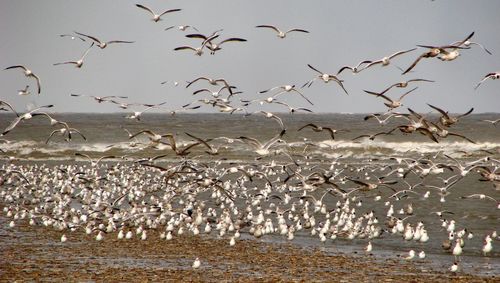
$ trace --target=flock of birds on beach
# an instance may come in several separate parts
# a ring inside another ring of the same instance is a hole
[[[82,152],[75,155],[76,164],[18,164],[14,158],[0,167],[0,201],[11,228],[24,219],[31,225],[40,225],[61,231],[61,242],[70,241],[74,232],[83,231],[101,241],[108,237],[116,237],[124,241],[133,238],[147,239],[150,230],[160,231],[160,238],[167,240],[186,234],[194,235],[215,233],[221,238],[227,237],[230,246],[235,245],[243,232],[258,239],[267,235],[280,235],[289,240],[305,231],[322,242],[338,239],[366,239],[366,254],[372,254],[372,240],[388,237],[423,243],[432,241],[423,221],[410,222],[415,213],[412,201],[424,202],[436,196],[444,204],[464,178],[474,178],[491,184],[491,191],[457,196],[465,202],[476,199],[478,204],[500,211],[500,200],[489,195],[500,191],[500,161],[494,158],[497,153],[482,149],[484,156],[476,160],[461,160],[469,153],[437,154],[416,159],[399,156],[389,156],[384,160],[353,165],[343,162],[343,158],[329,159],[316,156],[305,149],[295,150],[285,139],[289,130],[278,114],[262,110],[248,111],[248,107],[268,104],[281,105],[288,113],[313,112],[310,108],[290,106],[285,99],[288,95],[299,95],[309,106],[314,104],[306,95],[306,90],[315,82],[334,83],[341,95],[349,95],[341,75],[346,72],[360,73],[368,69],[388,66],[400,56],[410,56],[422,49],[412,64],[401,73],[409,74],[425,60],[435,58],[444,62],[458,59],[461,54],[476,46],[491,56],[491,51],[473,40],[473,32],[464,38],[450,44],[422,45],[393,53],[380,59],[364,60],[353,66],[343,66],[335,73],[326,73],[307,63],[313,75],[301,85],[279,85],[260,91],[257,98],[238,98],[244,93],[224,78],[197,77],[186,83],[185,88],[201,87],[192,93],[206,98],[197,99],[169,113],[189,112],[204,107],[212,107],[225,114],[261,115],[274,121],[279,127],[273,137],[265,141],[247,136],[204,138],[186,132],[184,138],[168,132],[158,133],[148,128],[132,133],[126,129],[130,147],[156,148],[163,153],[156,156],[114,161],[121,156],[110,155],[91,157]],[[398,126],[380,132],[368,133],[355,137],[351,141],[364,142],[400,132],[405,135],[421,133],[435,144],[450,138],[476,144],[475,140],[451,129],[463,118],[473,112],[473,108],[462,114],[455,115],[440,107],[428,104],[439,116],[436,121],[407,107],[408,113],[396,112],[404,106],[401,101],[417,89],[419,84],[434,83],[431,79],[414,78],[392,84],[381,91],[365,90],[366,94],[382,100],[388,112],[370,114],[363,118],[368,123],[374,119],[381,125],[387,125],[389,121],[400,121]],[[9,132],[23,130],[23,122],[33,118],[48,120],[47,144],[60,135],[64,142],[71,142],[75,136],[87,141],[85,133],[58,119],[56,113],[51,113],[52,104],[40,106],[21,114],[5,99],[0,102],[0,111],[15,113],[15,117],[0,135],[0,153],[8,155],[1,145],[8,142]],[[176,47],[174,51],[189,51],[198,56],[213,55],[226,48],[236,48],[248,40],[241,37],[222,38],[223,29],[204,34],[189,24],[165,28],[197,32],[185,35],[195,44]],[[453,217],[454,211],[432,211],[440,220],[446,239],[442,244],[443,249],[454,256],[450,271],[457,272],[467,241],[477,236],[460,225],[460,220]],[[100,96],[81,94],[69,94],[76,99],[93,99],[97,104],[111,103],[122,109],[134,109],[126,118],[141,123],[144,112],[163,109],[165,102],[155,104],[130,102],[126,96]],[[112,45],[133,44],[130,40],[103,40],[93,35],[76,32],[59,36],[80,41],[86,45],[80,59],[58,62],[53,66],[71,65],[82,69],[86,57],[96,48],[103,49]],[[255,162],[237,164],[224,157],[220,150],[236,143],[245,144],[254,151]],[[43,95],[41,78],[26,66],[14,65],[4,69],[22,71],[30,83],[17,93],[22,96]],[[311,122],[297,130],[334,139],[347,130]],[[307,36],[308,30],[301,28],[283,29],[264,23],[255,27],[263,32],[274,32],[280,41],[288,36]],[[145,5],[137,4],[138,12],[149,12],[152,22],[159,23],[171,13],[179,13],[182,9],[171,9],[158,13]],[[485,235],[481,252],[486,258],[492,253],[494,241],[500,240],[496,230]],[[378,210],[360,214],[365,199],[380,203]],[[500,72],[491,72],[482,77],[474,88],[478,89],[485,81],[500,79]],[[413,250],[402,257],[408,260],[426,257],[423,244],[420,253]],[[414,87],[392,99],[389,92]],[[176,156],[176,162],[161,163],[162,157]],[[191,157],[194,149],[201,153],[207,160]],[[30,92],[31,83],[36,84],[36,95]],[[197,257],[192,268],[199,268],[201,264]],[[483,121],[497,126],[498,119]],[[311,141],[307,146],[311,148],[316,145]]]

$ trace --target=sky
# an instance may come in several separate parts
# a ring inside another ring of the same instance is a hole
[[[363,60],[378,60],[397,51],[414,48],[417,44],[444,45],[461,40],[474,31],[473,40],[485,45],[494,55],[489,55],[477,46],[462,51],[459,58],[450,62],[443,62],[434,58],[422,60],[411,73],[402,76],[398,67],[405,69],[426,49],[419,49],[393,59],[388,67],[375,66],[356,74],[344,72],[340,76],[350,95],[345,94],[337,84],[317,81],[310,87],[300,91],[315,104],[310,105],[296,93],[286,93],[279,97],[295,107],[306,107],[318,113],[368,113],[385,111],[384,100],[367,94],[362,90],[381,91],[393,83],[415,78],[432,79],[436,83],[420,83],[417,90],[403,99],[404,106],[422,112],[430,112],[429,103],[455,113],[465,112],[473,106],[475,113],[500,111],[500,81],[487,81],[475,91],[474,87],[487,73],[500,71],[499,1],[429,0],[400,1],[396,0],[359,1],[233,0],[149,0],[145,1],[59,0],[42,1],[34,0],[0,0],[0,67],[4,69],[12,65],[25,65],[42,79],[42,93],[22,97],[16,93],[29,83],[32,93],[36,92],[34,81],[24,76],[21,70],[0,70],[0,99],[9,102],[20,112],[35,105],[54,104],[53,112],[123,112],[112,103],[98,103],[88,97],[71,97],[70,93],[99,96],[116,95],[129,97],[124,102],[155,103],[167,102],[157,112],[170,111],[208,95],[192,95],[195,90],[211,86],[200,81],[186,90],[185,83],[199,76],[225,78],[243,93],[231,103],[239,106],[239,99],[265,98],[269,96],[257,92],[285,84],[301,86],[317,74],[306,66],[310,64],[323,72],[335,74],[344,65],[354,65]],[[229,42],[213,56],[208,53],[198,56],[189,51],[173,51],[177,46],[199,46],[199,40],[186,38],[186,34],[196,31],[163,30],[171,25],[192,25],[205,35],[221,28],[220,39],[235,37],[246,38],[247,42]],[[53,66],[57,62],[78,60],[91,43],[58,36],[75,32],[92,35],[103,40],[127,40],[135,43],[111,45],[104,49],[92,48],[79,69],[71,65]],[[278,38],[272,30],[254,28],[263,24],[275,25],[285,30],[292,28],[307,29],[310,33],[291,33],[284,39]],[[136,7],[137,2],[158,11],[180,8],[180,12],[167,14],[158,22],[153,22],[147,12]],[[255,105],[249,110],[287,111],[280,105]],[[408,89],[393,89],[387,95],[396,99]],[[212,112],[217,110],[204,104],[197,112]],[[176,88],[173,84],[174,80],[180,83]]]

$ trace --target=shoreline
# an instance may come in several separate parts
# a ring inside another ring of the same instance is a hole
[[[13,228],[7,228],[0,234],[2,244],[0,250],[4,256],[0,261],[0,279],[10,281],[97,281],[192,281],[287,282],[291,281],[358,282],[364,281],[377,282],[397,281],[430,282],[495,282],[498,277],[485,277],[461,273],[442,272],[420,269],[417,263],[394,259],[379,260],[374,257],[327,253],[317,248],[301,247],[292,243],[272,243],[249,239],[237,240],[235,246],[229,246],[229,236],[221,239],[206,235],[188,235],[174,236],[172,240],[160,239],[158,231],[148,230],[148,238],[144,241],[135,236],[129,240],[117,240],[117,233],[105,234],[103,241],[95,241],[95,233],[88,235],[81,232],[57,231],[42,227],[33,227],[22,221]],[[201,267],[195,270],[190,266],[197,256],[201,262]],[[68,237],[67,242],[61,243],[60,238],[63,233]],[[2,225],[6,228],[8,224],[3,217]]]

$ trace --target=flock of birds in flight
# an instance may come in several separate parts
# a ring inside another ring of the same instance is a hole
[[[266,143],[248,136],[205,138],[186,133],[191,141],[182,145],[173,133],[157,133],[147,128],[134,133],[127,131],[131,147],[138,145],[137,138],[143,135],[148,141],[146,147],[168,146],[180,160],[166,167],[155,164],[166,154],[136,159],[129,164],[100,162],[117,156],[103,156],[96,160],[83,153],[75,153],[78,157],[88,159],[91,163],[54,166],[5,164],[0,170],[0,195],[6,215],[13,218],[9,225],[14,228],[16,221],[28,218],[31,225],[51,226],[60,231],[74,231],[82,229],[100,241],[108,234],[117,233],[118,239],[147,238],[148,230],[159,230],[161,237],[168,240],[184,233],[210,233],[215,228],[221,238],[230,233],[230,245],[234,245],[243,230],[258,238],[268,234],[282,235],[291,241],[299,231],[306,230],[324,242],[329,238],[367,239],[366,254],[372,253],[372,241],[385,235],[401,236],[405,241],[428,242],[429,236],[423,222],[412,224],[406,220],[414,214],[411,201],[401,206],[398,201],[415,198],[425,202],[434,191],[443,203],[456,185],[467,176],[478,172],[481,181],[493,183],[494,190],[500,190],[500,161],[490,157],[464,162],[449,155],[420,158],[389,157],[386,165],[368,164],[351,165],[342,163],[342,159],[324,160],[309,154],[287,151],[290,147],[283,138],[288,130],[279,115],[265,111],[247,112],[249,105],[277,104],[286,107],[290,113],[313,111],[305,107],[292,107],[281,98],[289,94],[297,94],[309,104],[314,103],[302,92],[316,81],[335,82],[344,94],[349,94],[340,75],[345,72],[358,73],[377,66],[387,66],[398,56],[408,56],[418,49],[425,49],[402,74],[411,73],[423,59],[437,58],[442,61],[451,61],[473,46],[478,46],[488,54],[493,54],[480,43],[472,41],[473,32],[465,38],[447,45],[419,45],[415,48],[399,51],[377,60],[364,60],[353,66],[343,66],[335,73],[326,73],[307,63],[315,76],[300,86],[290,85],[275,86],[261,91],[256,99],[239,99],[240,105],[235,105],[232,99],[243,92],[224,78],[199,77],[187,82],[186,89],[205,81],[208,86],[194,91],[193,95],[209,94],[209,98],[195,100],[170,113],[193,110],[207,104],[224,113],[243,112],[247,115],[260,114],[277,122],[281,129]],[[408,107],[408,113],[394,112],[403,106],[401,100],[416,90],[416,86],[393,99],[388,95],[392,90],[435,81],[418,78],[395,83],[380,91],[364,90],[368,94],[383,100],[388,112],[368,115],[363,120],[377,120],[379,124],[386,125],[390,119],[402,119],[404,123],[386,131],[361,135],[351,140],[370,140],[399,131],[405,134],[420,133],[437,143],[450,137],[456,137],[471,143],[475,141],[458,132],[451,132],[450,128],[472,112],[473,108],[461,115],[454,115],[439,107],[427,104],[440,115],[436,122]],[[36,117],[47,118],[51,126],[60,126],[49,134],[46,143],[59,134],[69,143],[75,134],[86,140],[84,133],[47,113],[55,105],[43,105],[20,115],[7,101],[0,101],[0,110],[14,112],[15,118],[1,133],[2,138],[21,126],[23,121]],[[206,51],[213,55],[229,43],[244,43],[246,38],[231,37],[220,40],[222,29],[206,35],[191,25],[169,26],[164,30],[197,31],[185,37],[199,41],[197,45],[176,47],[175,51],[191,51],[201,57]],[[234,164],[222,158],[203,162],[189,157],[193,148],[203,148],[208,156],[220,156],[219,148],[213,144],[221,141],[226,147],[237,142],[251,146],[260,161],[250,164]],[[447,236],[442,246],[456,257],[450,270],[458,271],[463,247],[474,235],[466,229],[458,229],[458,221],[446,219],[446,215],[452,217],[453,211],[434,212],[440,219]],[[81,68],[90,51],[97,46],[101,49],[117,44],[133,44],[135,41],[119,40],[104,41],[95,36],[79,32],[60,35],[90,44],[78,60],[58,62],[53,66],[70,65]],[[100,96],[71,94],[72,97],[88,97],[99,103],[112,103],[123,109],[143,107],[126,117],[140,122],[143,113],[161,107],[165,104],[128,103],[125,96]],[[369,194],[375,202],[384,200],[386,222],[379,223],[379,217],[372,211],[359,215],[355,209],[362,206],[361,198],[367,198]],[[344,130],[309,122],[297,131],[325,132],[332,139]],[[21,70],[27,78],[34,80],[37,94],[42,92],[41,78],[26,66],[14,65],[4,70]],[[273,25],[259,25],[255,28],[274,31],[280,40],[292,33],[309,33],[306,29],[296,28],[285,31]],[[165,16],[182,10],[170,9],[158,14],[142,4],[136,4],[138,8],[147,11],[155,23]],[[497,232],[484,235],[483,255],[487,256],[493,250],[493,241],[498,239]],[[476,193],[461,198],[493,201],[496,209],[500,209],[500,201],[486,194]],[[475,88],[490,79],[500,79],[500,71],[484,75]],[[412,249],[404,259],[425,258],[425,251],[416,254]],[[430,176],[441,178],[441,183],[426,182]],[[28,84],[18,95],[31,95]],[[60,237],[62,242],[68,241],[67,232]],[[200,260],[196,259],[192,267],[200,268]],[[399,206],[399,211],[405,218],[397,217],[395,210]],[[486,121],[496,126],[500,119]],[[276,156],[284,158],[287,162],[277,161]],[[405,183],[402,189],[395,184]]]

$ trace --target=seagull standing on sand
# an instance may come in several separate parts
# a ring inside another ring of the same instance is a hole
[[[193,269],[198,269],[200,267],[201,263],[201,262],[198,257],[197,257],[193,263],[192,266]]]

